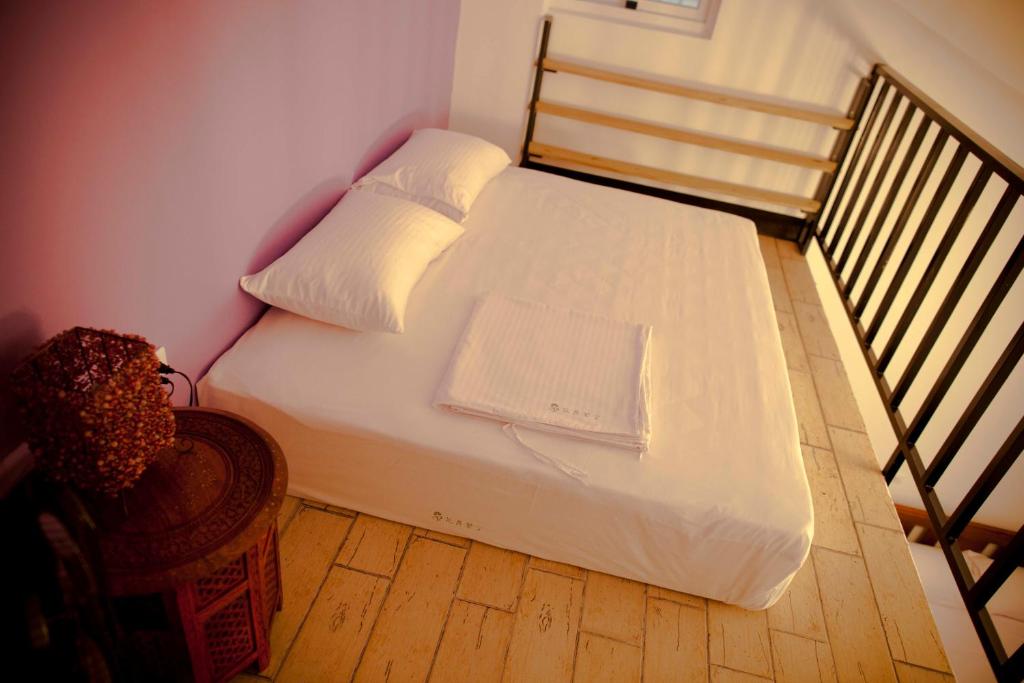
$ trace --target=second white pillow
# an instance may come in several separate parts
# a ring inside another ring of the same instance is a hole
[[[439,129],[419,129],[393,154],[355,183],[354,187],[366,189],[381,194],[405,198],[427,206],[461,223],[484,186],[512,162],[502,148],[477,137],[452,131]]]
[[[310,318],[360,331],[402,332],[408,297],[430,263],[464,232],[463,228],[443,215],[412,202],[373,193],[349,191],[321,222],[286,253],[259,273],[242,277],[240,283],[245,291],[269,304]]]

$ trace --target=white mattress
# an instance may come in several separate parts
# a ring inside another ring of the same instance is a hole
[[[489,183],[472,208],[464,236],[430,267],[410,299],[405,334],[357,333],[272,309],[215,363],[200,385],[204,405],[235,411],[258,422],[280,441],[289,464],[289,491],[414,525],[469,536],[484,542],[755,609],[773,604],[808,555],[814,518],[780,338],[753,224],[742,218],[511,167]],[[584,454],[565,449],[565,459],[582,458],[589,475],[586,485],[540,462],[504,434],[495,421],[452,414],[432,406],[433,397],[477,297],[488,292],[652,325],[652,443],[642,461],[618,449],[591,445]]]

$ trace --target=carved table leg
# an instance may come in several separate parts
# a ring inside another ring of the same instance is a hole
[[[192,582],[179,587],[173,592],[178,622],[183,634],[188,648],[195,683],[209,683],[212,679],[212,675],[208,651],[195,603],[195,595]]]

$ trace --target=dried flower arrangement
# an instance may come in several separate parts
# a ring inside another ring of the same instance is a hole
[[[154,347],[141,337],[88,328],[76,327],[56,335],[26,359],[13,372],[13,385],[20,403],[31,446],[41,467],[57,480],[67,482],[81,489],[113,495],[135,483],[162,448],[173,445],[175,426],[170,400],[160,383],[159,364]]]

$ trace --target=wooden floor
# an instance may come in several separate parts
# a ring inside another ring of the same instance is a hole
[[[811,556],[780,601],[767,611],[755,612],[372,517],[310,501],[288,498],[279,516],[285,600],[272,631],[273,662],[258,676],[248,673],[237,680],[293,682],[336,681],[714,681],[891,681],[928,683],[953,680],[894,509],[874,457],[805,261],[789,243],[761,238],[789,369],[808,478],[813,491],[816,525]]]

